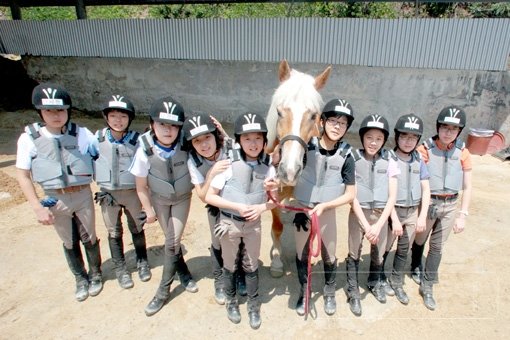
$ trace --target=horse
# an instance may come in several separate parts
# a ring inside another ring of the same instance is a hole
[[[325,85],[331,72],[331,66],[327,67],[322,73],[315,77],[290,68],[288,63],[285,59],[280,62],[278,71],[280,84],[273,94],[271,105],[266,117],[266,123],[268,128],[267,143],[267,152],[272,153],[279,162],[277,169],[277,176],[282,186],[279,195],[279,200],[291,197],[293,188],[296,184],[304,166],[303,160],[309,142],[312,137],[320,135],[320,118],[323,101],[319,92]],[[270,272],[273,277],[283,277],[283,262],[281,261],[282,247],[280,239],[283,231],[283,226],[278,209],[272,209],[273,220],[271,233],[273,242],[270,253],[271,263]]]

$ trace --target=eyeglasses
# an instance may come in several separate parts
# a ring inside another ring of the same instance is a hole
[[[409,141],[413,142],[418,141],[419,137],[416,135],[411,134],[405,135],[401,135],[403,134],[399,135],[399,139],[400,139],[404,141]]]
[[[328,118],[326,121],[326,123],[330,126],[334,127],[338,126],[342,128],[346,127],[349,124],[346,122],[342,121],[331,118]]]
[[[440,125],[438,129],[445,133],[458,133],[460,130],[460,128],[456,126],[442,125]]]

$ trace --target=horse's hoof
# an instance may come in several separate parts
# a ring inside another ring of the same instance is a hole
[[[283,276],[284,275],[283,264],[279,256],[274,256],[271,262],[270,271],[270,275],[275,278],[278,278]]]

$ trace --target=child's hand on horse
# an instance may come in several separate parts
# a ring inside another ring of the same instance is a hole
[[[274,149],[272,153],[270,154],[271,156],[271,163],[273,166],[277,166],[279,164],[280,160],[280,145],[277,145]]]
[[[228,137],[228,135],[223,128],[221,124],[216,118],[211,115],[210,116],[210,117],[213,123],[217,129],[223,136]]]
[[[267,191],[273,191],[278,189],[280,185],[280,183],[279,179],[275,178],[268,178],[264,180],[264,190]]]

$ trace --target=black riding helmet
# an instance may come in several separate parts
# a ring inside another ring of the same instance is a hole
[[[378,129],[382,131],[384,135],[384,140],[383,147],[386,142],[389,136],[389,125],[387,120],[382,116],[378,114],[371,114],[363,119],[360,126],[359,133],[360,139],[363,144],[363,138],[365,133],[370,129]]]
[[[452,105],[441,110],[437,118],[436,123],[436,131],[439,132],[439,125],[444,124],[460,127],[459,136],[466,124],[466,113],[461,109]]]
[[[216,126],[214,125],[213,121],[209,115],[205,113],[196,113],[186,119],[183,125],[182,132],[186,141],[190,141],[197,137],[208,133],[212,133],[217,130]]]
[[[180,103],[175,101],[172,97],[169,96],[157,99],[152,105],[149,111],[150,120],[169,124],[173,125],[182,126],[185,120],[184,109]]]
[[[420,139],[423,134],[423,122],[421,118],[412,113],[411,114],[407,114],[400,117],[396,122],[394,130],[397,139],[400,133],[411,133],[419,136]]]
[[[240,135],[252,132],[259,132],[263,133],[264,137],[264,141],[267,142],[267,135],[268,129],[265,120],[259,115],[252,113],[247,113],[237,117],[234,124],[234,135],[238,143]]]
[[[103,108],[103,116],[107,121],[107,116],[109,112],[115,110],[126,113],[129,117],[129,121],[128,128],[135,117],[135,110],[134,106],[131,101],[127,98],[123,96],[119,95],[112,95],[112,98],[106,102]]]
[[[399,147],[398,140],[401,133],[410,133],[418,136],[417,145],[423,134],[423,120],[414,114],[412,113],[410,114],[402,115],[397,121],[395,125],[394,131],[395,135],[395,144],[397,148]]]
[[[38,85],[33,89],[32,94],[32,103],[35,108],[39,110],[44,109],[69,109],[72,105],[71,99],[69,93],[62,87],[58,85],[50,83],[43,83]]]
[[[354,119],[354,113],[351,105],[347,101],[340,99],[333,99],[328,102],[324,107],[322,113],[322,119],[325,120],[328,118],[333,117],[345,116],[348,120],[348,124],[347,129],[349,129]]]

